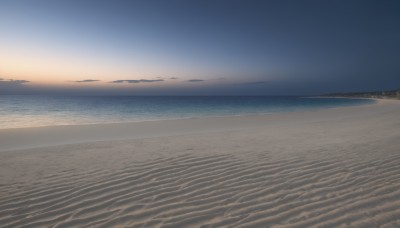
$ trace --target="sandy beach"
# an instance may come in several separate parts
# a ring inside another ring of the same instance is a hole
[[[0,130],[0,227],[400,227],[400,100],[379,100],[376,104],[311,111],[250,116],[214,117],[133,123],[5,129]]]

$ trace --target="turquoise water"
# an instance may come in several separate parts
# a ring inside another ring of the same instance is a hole
[[[257,114],[264,114],[280,112],[286,112],[357,105],[373,103],[373,100],[361,99],[317,98],[283,97],[169,97],[157,97],[101,96],[97,97],[71,96],[0,96],[0,128],[11,128],[41,126],[56,125],[90,124],[99,123],[128,122],[198,117],[213,116],[223,116]]]

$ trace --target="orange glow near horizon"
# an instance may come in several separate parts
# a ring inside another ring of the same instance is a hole
[[[152,67],[148,64],[143,66],[137,66],[141,64],[131,64],[117,63],[115,59],[108,60],[85,56],[77,56],[63,55],[63,53],[51,53],[50,51],[24,50],[22,48],[14,49],[1,48],[5,51],[0,54],[0,78],[18,80],[29,80],[30,84],[52,86],[61,86],[76,81],[84,80],[88,79],[99,80],[99,82],[87,83],[78,83],[81,85],[97,85],[115,80],[130,80],[151,79],[177,77],[183,80],[199,77],[187,70],[186,73],[182,71],[178,73],[178,70],[171,67],[167,70],[165,66],[159,69]],[[179,80],[173,80],[169,83],[175,83]],[[138,83],[137,86],[144,85]],[[207,74],[205,71],[203,74]]]
[[[9,77],[14,79],[27,80],[37,83],[54,84],[63,83],[67,81],[71,81],[89,79],[95,79],[104,81],[116,79],[114,75],[118,75],[118,77],[133,79],[131,76],[141,72],[133,73],[131,69],[122,69],[121,66],[117,67],[108,65],[101,62],[96,62],[84,59],[80,59],[67,56],[53,55],[46,53],[12,52],[11,51],[2,54],[0,57],[1,65],[1,71],[2,77]]]

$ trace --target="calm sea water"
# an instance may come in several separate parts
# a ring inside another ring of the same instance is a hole
[[[285,112],[336,107],[357,105],[373,103],[373,100],[359,99],[317,98],[283,97],[127,97],[110,96],[96,97],[70,96],[0,96],[0,128],[11,128],[56,125],[88,124],[99,123],[128,122],[198,117],[211,116],[223,116]]]

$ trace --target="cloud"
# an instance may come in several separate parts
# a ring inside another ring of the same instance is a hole
[[[147,79],[142,79],[138,80],[117,80],[109,82],[111,83],[147,83],[158,82],[165,81],[162,79],[149,80]]]
[[[85,80],[81,80],[75,81],[73,82],[82,83],[97,82],[101,80],[87,79]]]
[[[0,84],[3,85],[19,85],[27,83],[31,82],[26,80],[22,80],[6,79],[0,78]]]
[[[202,82],[206,80],[198,79],[190,79],[192,80],[187,80],[187,82]]]
[[[177,77],[170,77],[169,79],[173,80],[178,79]]]
[[[148,83],[155,82],[160,82],[165,80],[162,79],[150,80],[142,79],[139,81],[142,82]]]

